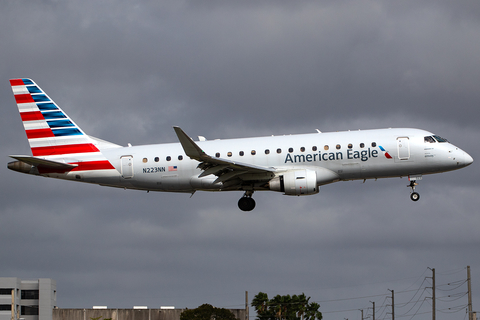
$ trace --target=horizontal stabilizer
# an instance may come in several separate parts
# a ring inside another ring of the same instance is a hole
[[[56,161],[48,160],[31,156],[27,156],[27,155],[24,156],[10,155],[11,158],[18,160],[25,163],[29,164],[38,168],[68,170],[70,170],[78,166],[77,164],[70,164]]]

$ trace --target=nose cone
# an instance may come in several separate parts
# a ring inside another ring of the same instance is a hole
[[[473,163],[474,160],[473,159],[468,153],[464,152],[464,166],[467,166]]]

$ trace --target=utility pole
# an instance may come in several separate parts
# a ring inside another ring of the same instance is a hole
[[[390,291],[391,291],[392,295],[391,299],[392,303],[392,320],[396,319],[395,318],[394,305],[394,290],[392,290],[386,289]]]
[[[468,292],[468,318],[469,320],[473,320],[472,303],[472,298],[471,285],[471,281],[470,266],[467,266],[467,274]]]
[[[364,316],[363,311],[363,309],[359,310],[361,311],[361,320],[364,320],[363,314]]]
[[[430,269],[432,272],[432,320],[436,320],[436,299],[435,290],[436,292],[435,283],[435,268],[427,268]],[[469,320],[471,320],[470,318]]]
[[[248,291],[245,291],[245,320],[249,320],[249,304],[248,295]]]
[[[373,315],[372,319],[375,320],[375,302],[370,301],[373,305]]]
[[[435,275],[435,268],[433,268],[432,271],[432,320],[435,320],[436,318],[436,292]]]

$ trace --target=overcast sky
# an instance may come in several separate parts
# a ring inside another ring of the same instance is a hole
[[[9,78],[32,77],[88,134],[122,145],[176,142],[172,126],[179,125],[192,137],[202,135],[209,139],[281,134],[394,127],[417,127],[442,135],[478,160],[480,144],[480,3],[476,1],[369,1],[361,0],[313,1],[152,1],[91,0],[81,1],[45,1],[5,0],[0,5],[0,68],[1,140],[0,275],[25,279],[50,278],[57,280],[57,305],[62,308],[88,308],[96,304],[120,309],[142,304],[152,308],[168,305],[193,308],[207,302],[218,307],[243,308],[246,290],[251,298],[261,290],[271,295],[304,293],[319,303],[325,319],[358,319],[376,301],[377,319],[389,318],[390,290],[396,290],[397,316],[418,314],[412,319],[431,319],[431,290],[423,290],[431,284],[431,268],[436,268],[438,290],[437,319],[466,319],[466,265],[472,268],[473,308],[480,311],[480,188],[477,164],[455,172],[424,177],[418,188],[420,202],[411,202],[406,179],[342,182],[322,187],[318,196],[290,197],[274,192],[255,193],[257,208],[247,213],[236,208],[241,192],[221,193],[197,192],[191,199],[188,195],[130,191],[31,176],[7,170],[10,154],[31,154],[9,83]],[[423,304],[405,304],[419,299]]]

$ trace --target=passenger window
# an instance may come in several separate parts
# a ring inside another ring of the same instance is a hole
[[[215,156],[218,158],[220,157],[220,153],[218,151]]]
[[[166,159],[167,161],[171,161],[171,157],[169,156],[167,156]]]
[[[279,148],[277,150],[278,155],[279,154],[283,151]]]
[[[365,144],[364,143],[360,143],[360,148],[364,148],[365,146]]]
[[[159,157],[155,157],[154,160],[155,162],[159,162]]]
[[[376,147],[377,143],[376,145],[376,142],[372,142],[371,145],[372,147]]]
[[[324,150],[327,150],[325,151],[329,150],[329,146],[327,145],[325,145],[324,148]]]
[[[300,150],[301,152],[305,152],[305,147],[301,147]]]
[[[294,150],[291,146],[288,150],[289,153],[292,153]]]
[[[244,151],[240,151],[239,154],[240,156],[244,156]]]
[[[254,151],[253,149],[251,152],[252,155],[255,155],[256,153],[255,149]]]
[[[312,151],[317,151],[317,146],[312,146]]]
[[[232,152],[228,152],[227,155],[229,157],[233,156],[232,155]]]
[[[353,146],[350,142],[350,144],[348,144],[348,148],[351,149],[353,148]]]
[[[270,153],[269,149],[266,149],[265,152],[265,154],[269,154]]]
[[[178,160],[183,160],[183,156],[181,155],[179,155],[178,158]]]
[[[143,158],[143,163],[147,163],[148,161],[148,159],[147,158]]]
[[[337,144],[336,147],[337,150],[340,150],[341,149],[341,145],[339,144]]]

